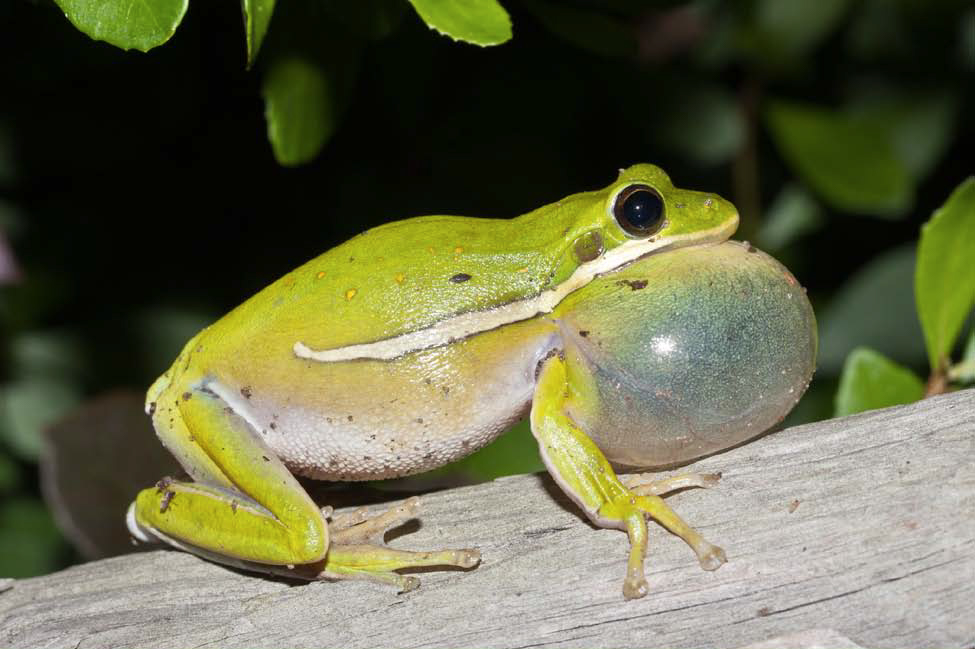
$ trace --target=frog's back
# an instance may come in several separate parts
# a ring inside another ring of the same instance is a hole
[[[507,220],[451,216],[427,216],[391,223],[368,231],[328,251],[276,281],[226,316],[224,332],[251,342],[265,335],[286,332],[293,343],[300,342],[312,349],[325,350],[378,341],[429,327],[458,314],[477,312],[537,295],[558,281],[559,266],[568,245],[565,233],[573,229],[578,211],[569,206],[577,200],[595,200],[588,194],[578,194],[515,219]]]

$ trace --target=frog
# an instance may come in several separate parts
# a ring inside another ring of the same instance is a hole
[[[662,497],[672,491],[715,485],[718,475],[686,473],[660,479],[641,472],[625,477],[624,471],[679,465],[753,438],[783,418],[808,385],[815,359],[815,320],[804,292],[787,269],[754,248],[730,241],[740,219],[734,204],[713,193],[677,188],[661,168],[647,163],[624,168],[607,188],[574,194],[509,220],[432,214],[393,222],[363,232],[281,277],[188,341],[173,363],[147,391],[146,409],[159,439],[184,468],[187,478],[165,478],[139,492],[126,513],[127,527],[136,541],[166,543],[213,561],[261,573],[311,580],[370,580],[407,592],[419,586],[415,567],[474,570],[482,559],[476,548],[411,551],[391,547],[381,540],[387,530],[417,516],[419,501],[415,496],[373,517],[364,508],[340,514],[313,500],[299,479],[346,482],[392,479],[432,470],[477,451],[526,416],[545,466],[555,482],[597,527],[623,530],[630,540],[622,596],[640,599],[649,591],[644,567],[650,519],[686,541],[706,571],[724,564],[727,555],[684,522]]]

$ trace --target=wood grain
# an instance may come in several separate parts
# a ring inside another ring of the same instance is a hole
[[[393,546],[414,549],[478,546],[485,559],[477,570],[424,573],[421,589],[403,596],[370,583],[290,583],[246,575],[173,551],[156,551],[96,561],[46,576],[7,583],[0,595],[0,645],[13,647],[390,646],[528,647],[541,646],[738,647],[823,629],[853,646],[884,647],[927,646],[972,647],[975,640],[975,391],[968,390],[901,407],[784,430],[693,465],[694,470],[724,472],[716,489],[685,491],[668,500],[703,535],[726,549],[730,562],[715,573],[702,572],[688,548],[658,527],[653,528],[647,570],[652,593],[641,601],[624,601],[621,594],[627,543],[621,531],[593,529],[545,476],[528,475],[426,495],[419,530],[394,539]]]

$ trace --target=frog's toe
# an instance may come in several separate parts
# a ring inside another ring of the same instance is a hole
[[[463,549],[454,551],[456,555],[453,565],[467,569],[475,567],[481,562],[481,554],[479,550],[475,549]]]
[[[419,578],[412,576],[399,576],[402,577],[402,581],[398,591],[399,594],[403,594],[415,590],[420,587],[420,582]]]
[[[398,574],[398,570],[422,567],[453,567],[469,569],[478,565],[480,561],[480,553],[473,549],[447,550],[428,552],[413,552],[372,545],[338,545],[330,547],[323,571],[319,573],[318,578],[331,580],[348,579],[375,581],[395,586],[401,593],[413,590],[419,586],[419,579],[414,576]]]
[[[323,515],[329,520],[329,530],[333,533],[333,538],[337,533],[361,524],[369,519],[368,510],[366,507],[360,507],[350,512],[346,512],[339,514],[335,514],[333,508],[329,507],[322,508]]]
[[[375,517],[369,517],[367,510],[363,507],[348,513],[333,515],[329,526],[332,533],[332,541],[336,544],[361,544],[380,536],[390,529],[416,516],[419,510],[419,498],[412,497]]]
[[[649,590],[647,582],[644,577],[634,578],[628,576],[624,581],[623,592],[624,598],[629,599],[638,599],[646,596]]]
[[[728,561],[724,549],[706,542],[702,542],[702,548],[695,548],[701,566],[705,571],[715,571]]]
[[[630,475],[623,482],[634,494],[644,496],[648,495],[661,496],[684,488],[710,488],[718,484],[722,476],[722,473],[689,473],[661,479],[645,473]]]

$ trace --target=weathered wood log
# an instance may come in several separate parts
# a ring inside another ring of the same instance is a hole
[[[496,647],[561,646],[784,646],[769,640],[783,635],[802,639],[804,631],[826,629],[826,638],[848,638],[850,647],[975,646],[975,391],[968,390],[901,407],[784,430],[695,464],[692,470],[724,472],[722,483],[714,489],[685,491],[668,499],[687,521],[728,552],[729,563],[713,574],[701,571],[688,548],[658,527],[653,530],[647,568],[651,591],[643,600],[625,601],[620,594],[628,540],[618,531],[593,529],[545,475],[519,476],[425,496],[420,528],[391,542],[398,547],[421,549],[478,546],[484,563],[475,570],[424,573],[421,589],[401,596],[377,584],[356,582],[297,584],[247,575],[172,550],[140,553],[80,565],[55,574],[3,584],[0,593],[0,645],[14,647],[346,646],[351,647],[491,646]]]

